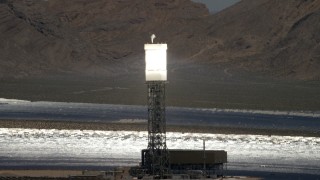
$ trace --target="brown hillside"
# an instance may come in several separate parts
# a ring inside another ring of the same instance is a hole
[[[268,72],[280,77],[289,77],[299,79],[319,79],[320,75],[320,32],[320,0],[315,0],[242,0],[241,2],[230,8],[216,15],[210,17],[208,29],[208,36],[216,41],[214,43],[210,43],[205,51],[199,55],[198,59],[207,59],[213,62],[229,62],[230,66],[256,71]]]
[[[148,41],[151,33],[155,33],[157,42],[167,42],[169,46],[170,63],[191,64],[221,65],[227,68],[261,72],[282,78],[307,79],[319,79],[320,75],[320,33],[320,0],[245,0],[217,14],[210,15],[204,5],[194,3],[189,0],[136,0],[132,1],[120,0],[96,0],[92,1],[82,0],[0,0],[0,77],[10,76],[21,77],[39,74],[54,74],[61,73],[97,75],[103,74],[107,76],[125,72],[135,71],[143,67],[143,44]]]
[[[0,76],[26,76],[44,73],[83,73],[92,75],[97,74],[114,74],[120,71],[124,72],[139,67],[143,64],[143,44],[148,41],[151,33],[157,34],[157,41],[167,41],[172,46],[182,46],[183,42],[178,39],[184,39],[185,34],[191,31],[189,23],[197,23],[197,19],[210,15],[203,4],[192,3],[188,0],[152,0],[148,1],[142,0],[129,1],[123,0],[97,0],[93,1],[81,0],[49,0],[45,1],[33,0],[2,0],[0,4]]]

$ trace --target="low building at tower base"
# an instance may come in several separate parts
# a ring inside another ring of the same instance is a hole
[[[190,150],[172,149],[168,149],[170,160],[169,165],[170,173],[165,176],[166,179],[192,179],[211,178],[224,177],[224,166],[227,162],[227,152],[222,150]],[[141,163],[140,167],[131,168],[130,173],[131,175],[140,179],[144,179],[148,176],[147,167],[149,166],[147,159],[149,150],[145,149],[141,151]],[[151,178],[157,179],[155,176]]]

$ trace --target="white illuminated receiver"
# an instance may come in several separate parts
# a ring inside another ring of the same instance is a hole
[[[167,44],[145,44],[144,49],[145,49],[145,53],[146,69],[145,68],[146,74],[146,81],[166,81],[167,79]]]

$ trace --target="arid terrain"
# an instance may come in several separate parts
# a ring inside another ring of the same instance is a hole
[[[30,0],[26,1],[10,0],[2,0],[0,4],[1,34],[0,51],[1,77],[22,77],[42,74],[47,75],[60,73],[65,74],[82,74],[95,76],[100,75],[109,76],[134,72],[143,66],[143,44],[149,41],[149,37],[153,33],[157,34],[156,42],[166,42],[169,46],[170,64],[188,65],[197,64],[203,64],[238,69],[251,72],[260,72],[280,78],[319,80],[319,56],[320,48],[319,26],[320,0],[286,0],[282,1],[264,0],[244,0],[229,8],[217,14],[210,15],[207,8],[203,5],[186,0],[179,0],[175,1],[167,0],[161,1],[153,0],[146,2],[142,0],[128,1],[99,0],[91,1],[79,0],[65,1],[61,0],[53,1],[42,1]]]
[[[77,0],[35,1],[1,0],[0,8],[0,97],[39,101],[88,102],[114,104],[146,104],[146,88],[144,82],[144,55],[143,44],[149,42],[151,33],[156,33],[156,43],[164,42],[168,44],[168,86],[167,97],[168,105],[175,106],[286,110],[303,110],[318,111],[320,106],[320,88],[319,23],[320,0],[277,1],[269,0],[244,0],[216,14],[210,14],[204,5],[187,0],[164,0],[160,2],[156,0],[146,1],[141,0],[129,1],[97,0],[93,1]]]

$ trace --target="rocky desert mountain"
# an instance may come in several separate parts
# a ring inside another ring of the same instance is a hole
[[[195,25],[199,19],[209,15],[208,11],[204,5],[192,3],[188,0],[153,0],[149,1],[141,0],[130,1],[126,0],[96,0],[92,1],[82,0],[51,0],[43,1],[35,0],[13,1],[0,1],[0,32],[1,75],[16,76],[27,76],[39,74],[61,73],[82,73],[91,75],[100,74],[112,74],[124,72],[144,65],[143,44],[150,41],[149,38],[153,32],[157,35],[157,41],[167,41],[173,49],[184,44],[182,39],[193,31],[191,24]],[[192,45],[188,46],[192,50]]]
[[[250,71],[257,71],[268,72],[278,77],[290,77],[298,79],[315,79],[319,80],[320,56],[320,0],[242,0],[241,2],[230,8],[216,15],[210,17],[208,24],[207,32],[209,37],[216,39],[216,45],[212,42],[207,44],[207,50],[198,59],[206,59],[212,62],[219,59],[223,61],[230,61],[230,64],[247,69]]]
[[[144,63],[144,55],[143,44],[150,41],[149,37],[153,33],[157,35],[156,42],[168,42],[170,63],[181,65],[203,64],[207,67],[217,67],[266,74],[274,77],[311,80],[320,80],[320,0],[244,0],[219,13],[211,15],[203,4],[195,3],[190,0],[94,0],[0,0],[0,77],[14,77],[18,78],[36,75],[67,74],[103,75],[107,76],[135,71],[143,69]]]

